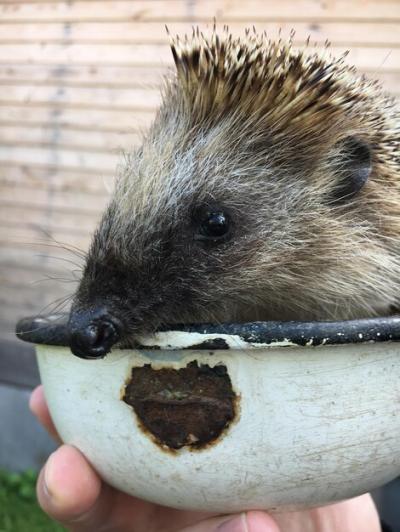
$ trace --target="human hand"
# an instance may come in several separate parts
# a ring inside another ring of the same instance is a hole
[[[138,499],[118,491],[103,483],[82,454],[74,447],[62,444],[49,458],[39,476],[37,490],[39,504],[46,513],[73,532],[247,532],[381,532],[377,512],[370,496],[366,495],[322,508],[279,514],[272,517],[261,511],[251,511],[237,515],[223,516],[209,513],[175,510]],[[50,416],[43,393],[43,387],[39,386],[32,394],[29,407],[49,433],[61,443]]]

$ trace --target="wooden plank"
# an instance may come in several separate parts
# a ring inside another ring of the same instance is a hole
[[[34,22],[25,23],[22,32],[20,23],[6,23],[1,25],[0,43],[30,43],[34,44],[39,42],[56,43],[91,44],[95,43],[102,44],[168,44],[169,39],[163,22],[137,22],[133,20],[120,22],[102,22],[100,29],[98,23],[84,22],[75,22],[71,24],[49,22],[45,24]],[[391,22],[378,23],[374,22],[334,22],[326,21],[317,23],[312,21],[303,22],[287,21],[263,23],[258,21],[257,17],[250,14],[245,21],[229,23],[229,32],[239,36],[244,34],[244,27],[255,24],[258,31],[266,31],[271,38],[276,38],[281,30],[283,35],[288,35],[293,27],[296,31],[294,42],[298,44],[302,43],[310,36],[312,41],[323,42],[327,39],[337,45],[353,46],[362,44],[370,46],[399,46],[399,24]],[[173,22],[168,25],[171,34],[183,35],[192,31],[190,22]],[[211,24],[202,24],[202,29],[208,29]],[[219,19],[220,27],[228,21]]]
[[[23,298],[22,293],[14,290],[17,294],[13,299],[10,292],[1,300],[1,292],[0,297],[1,304],[5,305],[7,309],[7,313],[3,312],[0,318],[0,338],[4,339],[15,340],[15,330],[16,322],[23,317],[30,316],[35,316],[39,314],[41,309],[45,307],[45,304],[40,302],[44,291],[31,294],[31,299],[27,298]],[[52,293],[52,296],[55,296],[52,301],[54,301],[58,298],[56,293]]]
[[[47,269],[42,271],[25,268],[21,268],[17,263],[9,266],[2,266],[0,273],[0,282],[2,286],[14,287],[18,289],[30,285],[36,286],[37,285],[40,290],[47,290],[49,286],[53,286],[57,290],[60,284],[67,285],[64,290],[71,291],[76,289],[79,279],[78,277],[73,277],[72,272],[62,271],[56,271]]]
[[[94,195],[98,194],[102,196],[109,194],[113,189],[116,176],[112,174],[100,176],[96,173],[74,172],[56,168],[49,168],[49,169],[28,165],[22,166],[17,163],[9,165],[3,164],[0,167],[0,183],[10,186],[19,186],[22,190],[35,189],[47,189],[51,188],[52,191],[72,191],[78,189],[83,193],[85,192]]]
[[[57,306],[60,311],[69,304],[70,298],[69,296],[73,297],[75,287],[65,288],[61,283],[51,286],[40,286],[40,284],[28,284],[24,286],[20,285],[17,289],[13,286],[4,286],[4,290],[0,291],[0,304],[5,308],[10,308],[10,314],[13,308],[16,319],[25,316],[49,313],[57,311]],[[14,329],[16,324],[13,317],[10,324],[11,333]],[[1,321],[9,320],[11,316],[1,316]]]
[[[20,246],[33,246],[41,244],[47,240],[46,237],[50,233],[57,242],[69,244],[83,250],[88,250],[92,238],[92,234],[83,228],[77,227],[72,228],[70,227],[52,227],[51,224],[44,226],[31,223],[22,224],[8,224],[3,222],[0,226],[0,246],[13,246],[17,248]]]
[[[85,65],[71,66],[63,70],[61,76],[59,68],[46,65],[31,65],[27,64],[15,65],[8,65],[0,64],[0,85],[12,84],[31,85],[35,84],[48,85],[60,84],[64,87],[97,87],[118,88],[143,87],[147,84],[153,88],[161,85],[162,75],[166,70],[153,67],[145,67],[125,66],[119,67],[98,65],[96,68]],[[384,68],[377,70],[359,70],[372,78],[381,80],[387,91],[395,92],[400,86],[400,64],[398,71],[385,72]]]
[[[18,264],[11,267],[2,267],[1,276],[2,293],[4,287],[4,292],[0,296],[0,301],[5,302],[12,303],[12,290],[18,293],[27,291],[36,296],[31,296],[28,300],[34,302],[35,298],[40,294],[38,305],[43,305],[42,301],[53,301],[58,297],[72,293],[76,290],[78,281],[80,274],[76,273],[74,277],[72,266],[70,271],[64,270],[53,272],[44,266],[43,271],[36,269],[26,269],[18,268]],[[13,303],[15,306],[20,304],[16,298]],[[45,276],[54,276],[54,280]],[[20,297],[25,298],[22,293]]]
[[[114,132],[93,130],[91,131],[83,131],[79,129],[69,128],[62,128],[56,131],[56,136],[54,126],[47,124],[40,126],[31,126],[23,124],[16,125],[0,123],[0,127],[2,142],[6,143],[30,145],[47,145],[56,143],[60,147],[66,147],[68,148],[77,147],[82,150],[99,150],[103,152],[112,152],[121,148],[128,149],[139,144],[142,137],[138,133],[134,133],[127,131]]]
[[[75,249],[66,247],[60,242],[55,242],[46,235],[42,235],[42,238],[36,242],[23,244],[10,242],[3,244],[0,256],[0,263],[1,267],[12,267],[20,269],[32,270],[32,275],[36,276],[33,280],[38,278],[37,274],[45,275],[46,273],[53,274],[59,273],[64,274],[74,271],[78,272],[81,268],[84,260],[82,254],[78,255]],[[69,244],[72,243],[70,238]]]
[[[25,269],[18,267],[18,263],[11,265],[13,269],[2,266],[0,300],[0,307],[8,310],[0,319],[8,322],[10,326],[9,331],[12,335],[16,320],[23,316],[49,312],[56,310],[59,305],[68,309],[69,302],[63,303],[64,299],[73,294],[77,286],[76,282],[68,282],[79,277],[79,270],[69,262],[58,262],[67,265],[62,269],[56,270],[49,268],[52,263],[57,263],[53,257],[46,257],[39,268]],[[30,257],[26,253],[22,256],[22,260],[31,260],[36,256],[32,251]],[[54,279],[44,279],[48,274],[57,277]],[[59,277],[69,281],[63,282]],[[65,256],[66,251],[60,250]],[[71,259],[75,262],[76,256]],[[15,248],[11,248],[14,252],[15,257]],[[55,249],[53,253],[59,251]],[[6,332],[3,327],[2,332]]]
[[[73,296],[76,290],[76,285],[72,286],[66,291],[62,288],[60,283],[56,286],[50,287],[43,284],[34,285],[34,290],[20,283],[19,289],[12,286],[5,287],[4,293],[0,293],[0,304],[5,305],[8,311],[0,317],[0,323],[4,327],[1,331],[0,338],[6,336],[4,333],[8,332],[12,340],[15,329],[16,322],[23,317],[44,314],[48,314],[59,311],[68,311],[70,306],[70,300]],[[8,326],[6,330],[4,326],[6,321]]]
[[[154,118],[154,111],[148,111],[140,110],[132,111],[109,109],[86,109],[83,113],[81,109],[76,109],[67,107],[55,106],[50,103],[45,103],[47,104],[30,107],[28,113],[26,104],[14,105],[0,106],[0,121],[12,121],[23,122],[27,124],[41,124],[49,122],[62,128],[69,127],[84,128],[88,130],[94,129],[112,131],[119,131],[122,129],[128,129],[131,131],[139,131],[149,126]]]
[[[24,44],[3,44],[0,48],[0,62],[11,64],[25,62],[53,65],[77,65],[90,63],[94,65],[103,64],[128,65],[156,65],[165,64],[172,65],[172,55],[168,47],[164,45],[137,44],[127,45],[103,44],[66,44],[36,43],[28,46]]]
[[[60,149],[55,145],[50,148],[16,146],[11,144],[7,145],[3,143],[0,146],[0,163],[17,163],[25,165],[33,164],[44,165],[51,167],[62,167],[70,169],[99,171],[99,175],[108,175],[115,172],[118,164],[122,159],[118,154],[94,152]]]
[[[25,228],[13,228],[12,234],[6,227],[0,225],[0,246],[9,247],[25,247],[29,246],[33,249],[42,245],[44,247],[44,242],[48,241],[47,234],[44,233],[42,228],[35,226],[28,226]],[[50,232],[54,240],[67,245],[72,245],[77,247],[82,250],[87,250],[90,243],[90,235],[72,235],[67,232],[60,230],[55,230]]]
[[[4,305],[9,311],[0,317],[0,322],[3,327],[1,331],[0,338],[8,337],[12,339],[14,338],[16,322],[23,317],[30,316],[42,315],[59,312],[68,312],[71,304],[71,300],[76,290],[76,285],[67,290],[62,289],[60,284],[51,288],[43,283],[42,286],[34,285],[34,290],[22,284],[17,289],[13,286],[4,286],[4,292],[0,293],[0,305]]]
[[[14,314],[11,321],[24,315],[35,314],[40,313],[48,305],[48,314],[51,310],[51,305],[63,304],[63,299],[68,300],[70,295],[75,293],[78,287],[79,280],[76,279],[71,282],[67,273],[58,273],[52,278],[47,278],[44,272],[28,270],[24,271],[16,269],[11,283],[2,280],[2,285],[5,289],[4,294],[0,295],[0,303],[7,305],[8,312]],[[12,297],[13,290],[15,293],[14,301]],[[6,317],[8,321],[11,316]],[[0,320],[6,318],[2,316]]]
[[[8,310],[7,315],[1,316],[0,321],[8,320],[10,327],[10,332],[14,331],[16,321],[24,316],[42,314],[56,312],[58,304],[60,309],[65,306],[70,305],[70,297],[77,291],[77,283],[71,284],[65,288],[61,285],[64,284],[60,281],[49,283],[44,282],[36,283],[37,280],[41,281],[42,274],[37,272],[35,281],[29,281],[21,280],[18,286],[13,285],[3,284],[4,288],[4,292],[0,294],[0,304],[5,305]]]
[[[117,109],[133,110],[138,109],[151,111],[159,107],[161,101],[160,90],[132,88],[119,88],[111,87],[107,88],[65,87],[61,85],[47,86],[49,85],[15,85],[1,84],[0,105],[9,104],[43,105],[50,101],[52,105],[67,105],[71,107],[99,108],[103,107]]]
[[[78,281],[81,275],[82,270],[70,262],[70,256],[66,257],[64,262],[62,256],[53,258],[53,256],[40,256],[32,250],[22,250],[19,248],[7,248],[8,254],[1,252],[0,257],[1,275],[5,282],[11,281],[11,284],[20,279],[20,275],[29,276],[29,282],[40,283],[40,279],[44,279],[43,282],[46,288],[47,278],[54,278],[54,284],[60,283],[59,278],[71,280],[71,284]]]
[[[28,202],[9,202],[1,200],[0,205],[0,233],[5,234],[12,238],[13,233],[22,230],[29,230],[34,229],[36,232],[41,234],[41,239],[46,238],[49,233],[57,232],[65,234],[69,233],[72,238],[82,238],[86,239],[90,238],[98,224],[102,214],[104,211],[104,207],[95,211],[87,211],[84,209],[70,209],[67,207],[50,209],[49,206],[33,205],[29,205]]]
[[[24,317],[43,315],[60,312],[68,312],[71,304],[68,296],[73,296],[73,291],[66,293],[55,290],[49,292],[45,292],[47,289],[42,286],[41,291],[30,291],[26,294],[19,292],[17,296],[17,300],[12,301],[13,288],[11,286],[4,294],[0,294],[0,304],[8,306],[9,312],[0,318],[0,338],[5,339],[14,340],[15,336],[15,327],[18,320]],[[65,298],[65,303],[62,302]]]
[[[51,210],[48,212],[56,214],[60,212],[88,214],[92,213],[95,216],[104,209],[109,199],[108,195],[101,196],[98,194],[93,196],[77,189],[72,191],[61,191],[41,189],[29,189],[27,192],[22,186],[0,183],[0,205],[19,206],[28,209],[35,207],[45,209],[51,201]]]
[[[29,21],[42,22],[108,21],[133,20],[137,21],[210,20],[214,17],[225,20],[246,20],[253,18],[260,20],[286,19],[293,20],[303,20],[312,18],[318,20],[334,19],[339,20],[389,20],[400,19],[400,4],[394,0],[382,0],[378,3],[374,0],[337,0],[333,2],[323,2],[316,0],[296,0],[296,9],[293,9],[293,0],[249,0],[245,2],[238,0],[203,0],[199,2],[183,2],[179,0],[159,1],[132,0],[128,1],[114,1],[111,8],[110,2],[98,1],[53,2],[29,3],[4,3],[0,5],[0,20],[4,22],[25,22]]]
[[[69,232],[73,235],[85,235],[92,234],[97,226],[102,210],[101,208],[95,215],[93,212],[75,211],[68,209],[56,209],[49,215],[48,209],[35,205],[21,205],[17,203],[8,204],[0,200],[0,226],[12,232],[15,227],[37,226],[52,230],[54,229]]]
[[[113,182],[117,173],[114,168],[114,171],[103,172],[103,170],[96,168],[87,168],[69,167],[45,162],[43,163],[32,161],[26,161],[25,163],[17,160],[12,161],[1,161],[0,168],[11,168],[18,167],[24,170],[26,168],[40,171],[50,176],[56,172],[63,173],[67,173],[71,175],[75,174],[77,179],[79,176],[86,175],[97,178],[104,183],[105,190],[109,190],[108,185],[108,181],[112,173],[115,175],[111,178]],[[5,179],[4,183],[12,184],[11,179]],[[84,185],[82,185],[82,191],[86,190]],[[71,187],[67,188],[71,190]]]
[[[17,304],[20,308],[20,311],[16,313],[21,317],[28,315],[34,315],[44,313],[56,312],[58,303],[60,303],[59,310],[67,308],[67,304],[61,306],[61,300],[74,293],[74,289],[70,287],[66,288],[60,283],[54,288],[28,284],[18,291],[14,286],[5,285],[0,292],[0,305],[7,307],[14,301],[14,308],[18,309]],[[11,335],[15,326],[11,329],[12,322],[10,328],[9,332]]]
[[[13,263],[4,263],[2,259],[1,264],[2,268],[0,272],[1,286],[7,286],[10,290],[12,286],[17,289],[28,287],[29,290],[47,292],[46,290],[59,291],[68,293],[75,290],[81,276],[81,270],[80,270],[68,263],[69,267],[59,268],[52,267],[50,263],[42,261],[38,263],[37,267],[33,267],[32,257],[28,257],[29,265],[17,261]]]
[[[2,289],[0,293],[0,304],[3,308],[7,308],[7,313],[0,318],[2,322],[7,321],[10,325],[10,330],[13,331],[16,322],[20,317],[28,315],[35,315],[39,313],[49,313],[65,307],[67,309],[70,304],[70,298],[76,291],[79,280],[79,273],[65,270],[53,271],[45,266],[41,269],[23,269],[14,264],[12,268],[3,267],[0,275]]]
[[[124,66],[98,65],[94,67],[87,65],[81,65],[67,66],[62,69],[49,65],[13,64],[0,64],[0,84],[23,84],[30,85],[38,83],[50,85],[57,84],[66,87],[107,87],[124,88],[150,86],[157,89],[161,86],[163,74],[167,73],[167,69],[150,66]],[[383,80],[389,80],[396,79],[397,84],[400,76],[400,68],[396,71],[385,71],[384,67],[378,71],[374,68],[372,73],[365,69],[361,71]]]
[[[147,86],[156,87],[160,86],[164,76],[168,70],[167,67],[158,66],[140,66],[86,65],[64,65],[60,66],[23,64],[0,64],[0,80],[11,83],[15,80],[22,80],[29,84],[37,83],[37,82],[50,84],[61,83],[66,86],[113,87],[142,87]]]
[[[24,104],[28,106],[45,105],[48,103],[55,106],[67,106],[71,108],[100,109],[103,107],[115,110],[125,110],[129,112],[135,112],[135,110],[155,112],[161,102],[161,96],[158,90],[123,89],[107,88],[81,88],[71,87],[10,85],[5,84],[1,85],[2,93],[0,97],[0,105],[5,106],[11,105],[11,106]],[[390,62],[390,56],[382,59],[382,62]],[[52,133],[54,137],[54,130]]]
[[[104,64],[123,65],[138,65],[142,66],[149,65],[172,65],[172,60],[170,51],[167,46],[161,45],[138,44],[134,45],[102,44],[45,44],[32,44],[28,46],[24,44],[5,44],[0,47],[0,62],[5,64],[26,63],[37,63],[51,65],[77,65],[90,63],[94,65]],[[384,66],[386,71],[398,70],[400,62],[400,48],[386,47],[377,48],[359,47],[352,47],[347,61],[360,69],[378,69]],[[335,46],[331,48],[333,56],[338,56],[347,51],[349,47]]]
[[[94,230],[97,226],[98,219],[92,218],[89,224],[82,214],[75,214],[69,218],[80,218],[82,222],[82,226],[74,226],[69,222],[66,215],[63,216],[68,220],[64,226],[59,222],[58,217],[54,217],[52,220],[41,223],[36,222],[33,220],[28,223],[21,221],[16,221],[12,220],[8,221],[0,220],[0,233],[4,234],[9,246],[16,244],[18,248],[18,236],[23,233],[41,235],[30,241],[26,241],[27,245],[44,242],[48,234],[58,235],[60,242],[64,242],[66,237],[70,238],[72,242],[79,241],[85,243],[86,247],[91,240]],[[48,246],[49,250],[44,254],[51,252],[52,246]],[[16,241],[12,239],[16,235]]]

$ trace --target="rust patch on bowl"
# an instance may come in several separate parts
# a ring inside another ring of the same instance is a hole
[[[153,369],[150,364],[132,368],[131,375],[125,387],[122,400],[133,408],[139,419],[143,428],[153,436],[154,441],[164,447],[175,450],[185,447],[200,449],[215,441],[226,429],[235,418],[237,396],[233,390],[226,366],[222,365],[213,366],[200,365],[195,361],[178,370],[170,368]]]

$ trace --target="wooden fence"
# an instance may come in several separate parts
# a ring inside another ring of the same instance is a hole
[[[73,291],[74,283],[57,280],[40,280],[46,277],[73,279],[80,259],[59,242],[86,250],[90,234],[107,200],[121,153],[137,143],[140,131],[150,123],[159,101],[158,87],[162,75],[172,62],[164,26],[166,22],[172,32],[184,33],[191,30],[191,24],[210,25],[215,16],[219,24],[228,23],[234,33],[241,33],[245,27],[254,25],[274,36],[281,29],[286,36],[293,27],[296,31],[295,44],[300,45],[310,35],[311,41],[321,44],[329,38],[333,51],[341,52],[350,48],[349,61],[371,77],[379,78],[390,93],[400,93],[400,0],[250,0],[186,0],[139,0],[27,1],[11,0],[0,3],[0,340],[12,342],[16,318],[36,312]]]

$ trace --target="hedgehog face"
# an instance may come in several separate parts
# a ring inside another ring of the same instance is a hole
[[[263,208],[261,197],[243,177],[236,178],[231,172],[231,161],[222,159],[219,154],[211,154],[214,134],[209,131],[208,136],[198,135],[183,146],[179,135],[174,148],[167,148],[153,137],[148,139],[139,152],[130,156],[111,202],[94,237],[78,292],[72,309],[70,322],[73,333],[72,349],[80,356],[99,356],[117,339],[126,343],[137,334],[151,331],[166,323],[209,321],[226,321],[240,315],[232,306],[237,298],[243,297],[237,289],[237,272],[257,251],[261,237],[258,212]]]
[[[359,93],[354,90],[354,73],[338,61],[307,57],[289,47],[249,37],[244,42],[227,37],[201,41],[197,33],[192,43],[172,45],[179,75],[165,87],[163,104],[141,148],[127,157],[112,200],[93,238],[84,273],[71,310],[71,348],[79,357],[103,357],[113,344],[131,345],[135,337],[170,323],[276,320],[342,319],[383,314],[394,301],[393,280],[400,273],[391,245],[392,235],[385,236],[385,217],[379,210],[380,195],[374,182],[381,169],[384,125],[389,130],[389,118],[374,104],[375,90],[364,79]],[[392,151],[393,138],[385,145]],[[389,109],[388,99],[380,107]]]
[[[148,139],[138,153],[131,156],[111,202],[94,237],[83,276],[71,314],[72,350],[81,357],[100,357],[117,341],[130,345],[136,335],[152,331],[164,324],[207,321],[220,322],[265,319],[284,319],[315,316],[315,276],[320,276],[320,269],[331,268],[332,249],[325,256],[313,257],[313,249],[327,241],[332,248],[331,205],[342,197],[342,187],[332,187],[331,194],[317,190],[313,178],[297,162],[280,166],[271,155],[261,164],[254,164],[254,147],[236,142],[236,150],[223,153],[215,151],[215,134],[219,137],[217,144],[230,145],[231,137],[224,143],[219,129],[193,137],[190,142],[182,144],[180,134],[171,158],[154,138]],[[351,195],[368,171],[369,151],[353,140],[362,156],[347,157],[346,170],[348,176],[346,195]],[[314,172],[321,172],[326,162],[324,157]],[[302,301],[292,299],[302,293]],[[332,173],[331,179],[341,180]],[[338,152],[343,159],[343,147]]]

